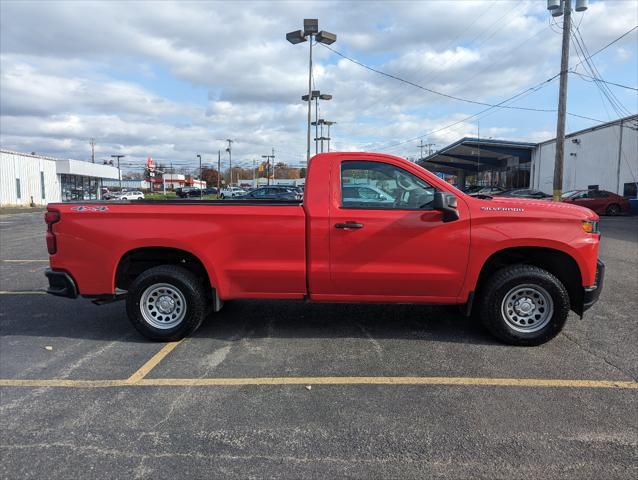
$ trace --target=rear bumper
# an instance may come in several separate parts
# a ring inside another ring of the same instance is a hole
[[[47,293],[57,296],[60,296],[70,298],[76,298],[78,294],[77,288],[73,279],[68,273],[64,272],[47,269],[44,274],[48,278],[49,284],[47,291]]]
[[[595,285],[583,288],[583,301],[582,312],[586,311],[594,305],[598,300],[603,288],[604,281],[605,267],[604,263],[598,260],[597,265],[595,281]]]

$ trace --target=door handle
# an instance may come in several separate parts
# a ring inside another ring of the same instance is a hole
[[[344,223],[339,223],[335,224],[335,228],[344,229],[358,229],[363,228],[364,225],[360,223],[352,222],[348,222]]]

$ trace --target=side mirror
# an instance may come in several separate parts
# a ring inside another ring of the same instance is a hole
[[[460,218],[457,207],[457,198],[451,193],[436,191],[434,194],[433,205],[433,209],[441,211],[443,214],[443,222],[448,222],[457,220]]]

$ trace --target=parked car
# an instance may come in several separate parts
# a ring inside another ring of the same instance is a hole
[[[507,190],[503,188],[498,186],[476,186],[467,188],[465,191],[466,194],[475,196],[480,195],[488,195],[492,196],[495,195],[499,195]]]
[[[247,193],[247,194],[235,197],[239,199],[251,199],[274,200],[300,200],[303,196],[295,190],[291,188],[283,186],[267,186],[263,187],[257,188]]]
[[[628,199],[611,192],[603,190],[575,190],[562,193],[562,202],[574,204],[588,208],[599,214],[612,215],[618,215],[622,213],[626,213],[630,211],[630,204]]]
[[[217,188],[211,187],[202,189],[195,187],[183,187],[176,190],[176,194],[181,198],[195,197],[195,198],[208,195],[217,194]]]
[[[504,197],[512,197],[533,199],[544,200],[548,200],[552,198],[552,196],[541,191],[532,189],[512,189],[514,190],[509,190],[496,194],[491,195],[498,195]]]
[[[558,209],[553,203],[503,197],[476,198],[464,194],[420,166],[398,157],[379,154],[336,152],[316,155],[310,162],[304,202],[214,201],[198,204],[176,200],[163,203],[160,213],[152,203],[49,203],[45,217],[47,225],[46,240],[51,269],[46,272],[50,294],[74,298],[80,295],[93,298],[98,304],[125,298],[127,314],[134,327],[151,340],[174,341],[195,332],[209,312],[220,311],[225,300],[254,299],[279,299],[318,302],[348,302],[446,304],[459,306],[469,316],[475,309],[484,326],[501,341],[517,345],[539,345],[556,336],[566,323],[570,309],[580,316],[597,301],[604,284],[604,265],[598,259],[599,244],[598,215],[589,209],[567,204]],[[391,189],[394,202],[365,203],[342,194],[363,178],[374,180],[379,189]]]
[[[244,195],[247,193],[245,190],[239,187],[229,186],[231,187],[228,187],[222,188],[218,198],[222,199],[227,198],[227,197],[232,198]]]
[[[139,191],[125,191],[120,194],[117,198],[119,200],[142,200],[145,198],[143,192]]]

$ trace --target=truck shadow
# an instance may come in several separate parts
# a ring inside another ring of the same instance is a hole
[[[501,345],[480,327],[478,321],[465,317],[456,307],[438,307],[418,305],[354,304],[316,304],[292,301],[243,300],[228,302],[221,311],[210,315],[193,337],[237,341],[247,338],[318,338],[408,339],[486,345]],[[2,300],[2,314],[0,318],[0,334],[4,337],[17,336],[51,338],[63,337],[81,340],[116,341],[127,343],[147,343],[146,339],[135,331],[127,319],[123,301],[98,307],[87,301],[72,301],[44,296],[31,299],[27,308],[22,297],[5,296]]]
[[[199,338],[213,338],[228,341],[240,340],[244,338],[353,338],[384,339],[409,339],[485,345],[501,345],[485,331],[477,320],[466,317],[455,307],[415,305],[367,304],[318,304],[282,301],[239,301],[227,303],[221,311],[210,316],[193,336]]]

